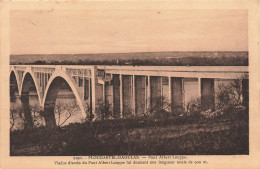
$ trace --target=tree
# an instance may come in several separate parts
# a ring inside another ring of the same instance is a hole
[[[61,126],[77,113],[79,111],[79,107],[76,102],[76,101],[67,103],[61,102],[59,102],[55,104],[55,114],[56,122],[57,126]]]
[[[43,125],[44,125],[45,121],[44,123],[43,112],[43,107],[42,107],[37,104],[36,104],[32,106],[30,106],[30,108],[32,117],[32,121],[34,126],[39,127]]]
[[[97,117],[95,117],[99,120],[104,120],[106,119],[113,118],[113,108],[111,104],[105,101],[100,101],[97,103],[97,107],[96,111]]]
[[[18,109],[22,109],[20,107],[16,108],[18,107],[15,108],[13,105],[10,109],[10,130],[14,130],[13,129],[17,123],[17,120],[19,117],[17,113]]]
[[[25,129],[26,117],[25,119],[24,111],[22,107],[23,106],[11,106],[10,113],[10,130],[17,129]],[[31,105],[30,104],[29,109],[31,113],[32,121],[33,126],[38,127],[44,125],[43,112],[43,108],[36,104],[35,105]]]
[[[217,109],[225,109],[222,111],[228,111],[232,109],[245,108],[246,108],[249,106],[244,103],[248,103],[248,98],[245,97],[248,96],[248,88],[247,91],[243,85],[243,81],[247,81],[248,79],[248,75],[246,74],[244,75],[231,81],[230,83],[226,84],[219,84],[217,90],[218,91],[216,95],[217,103]]]

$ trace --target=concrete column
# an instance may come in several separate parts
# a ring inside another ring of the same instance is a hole
[[[208,79],[205,78],[201,79],[201,101],[202,109],[205,110],[209,109],[214,110],[215,106],[215,96],[214,92],[215,94],[214,87],[214,79]]]
[[[78,74],[77,77],[77,87],[80,87],[79,82],[80,84],[80,78]]]
[[[103,94],[103,98],[104,104],[106,102],[105,97],[105,81],[102,87],[103,87],[103,93],[102,96]]]
[[[201,78],[198,78],[198,95],[200,99],[201,97]]]
[[[132,83],[133,78],[132,75],[122,75],[122,87],[123,91],[122,89],[123,98],[122,96],[123,100],[123,115],[124,117],[128,117],[132,115],[133,111],[133,97],[132,99],[133,95],[133,81]]]
[[[44,78],[45,76],[45,89],[46,89],[48,81],[47,74],[46,72]]]
[[[113,102],[114,116],[118,118],[119,116],[120,118],[120,78],[118,74],[114,74],[113,77],[112,84],[113,82],[112,86],[113,84]]]
[[[136,108],[135,103],[136,105],[135,100],[135,75],[133,75],[132,78],[132,85],[133,83],[132,90],[132,101],[133,105],[132,106],[133,114],[134,116],[136,112]]]
[[[246,107],[246,108],[248,112],[249,106],[249,79],[243,79],[242,82],[242,92],[243,102],[242,102],[245,107]]]
[[[162,78],[157,76],[152,76],[150,80],[151,84],[151,108],[156,108],[154,109],[160,108],[157,106],[161,106],[161,101],[158,99],[161,99],[162,93]]]
[[[170,76],[168,78],[168,83],[169,87],[168,89],[169,91],[168,90],[169,94],[168,99],[169,105],[172,105],[172,80]],[[171,107],[172,109],[172,106]]]
[[[120,117],[123,118],[123,87],[122,74],[119,75],[120,87]]]
[[[46,128],[52,128],[56,127],[56,123],[54,111],[54,107],[52,105],[50,108],[47,104],[44,108],[44,114],[43,112],[45,121]]]
[[[146,76],[135,76],[135,113],[138,114],[143,114],[146,108],[146,88],[147,90],[146,83]]]
[[[89,101],[89,107],[90,111],[89,109],[90,113],[90,114],[92,117],[90,118],[93,118],[94,113],[93,110],[93,105],[92,90],[92,78],[90,78],[88,79],[89,87],[88,85],[89,90],[88,88],[89,92],[88,95],[89,93],[89,99],[88,97]]]
[[[45,92],[44,83],[43,73],[41,71],[41,81],[42,87],[41,85],[42,89],[41,87],[42,90],[42,94],[43,96]]]
[[[145,82],[144,87],[145,93],[144,97],[145,101],[145,109],[147,109],[147,85],[146,87],[147,83],[147,76],[145,76]],[[138,102],[137,103],[138,105]]]
[[[111,100],[112,98],[111,104],[113,108],[114,106],[114,88],[113,83],[109,82],[111,83],[111,93],[112,97]],[[112,77],[113,80],[113,74],[111,75]]]
[[[82,99],[84,102],[85,94],[85,78],[83,74],[83,83],[82,81],[83,85],[83,90],[82,88],[83,92]]]
[[[147,108],[148,109],[149,109],[151,105],[151,90],[150,81],[150,77],[148,74],[147,79],[148,77],[147,84],[148,82],[147,87],[147,95],[146,93],[147,98],[146,96],[147,102],[146,100],[147,106],[146,104]]]
[[[105,102],[111,105],[112,107],[113,101],[113,85],[112,87],[111,82],[105,82]]]
[[[43,73],[39,72],[39,77],[40,81],[39,84],[40,82],[40,87],[42,87],[42,74]]]
[[[161,89],[159,90],[161,90],[160,97],[163,97],[163,77],[161,75],[160,80],[160,85]]]
[[[184,82],[184,78],[181,78],[182,83],[181,81],[182,85],[182,108],[185,108],[185,93]]]
[[[178,112],[178,111],[182,111],[183,109],[184,96],[183,89],[183,78],[172,78],[172,84],[171,82],[172,89],[172,93],[171,97],[172,103],[172,110],[174,110]]]
[[[95,97],[96,89],[95,91],[96,85],[96,66],[92,66],[94,67],[91,69],[91,94],[92,110],[92,114],[95,115],[96,103],[96,95]]]
[[[45,75],[44,72],[42,78],[43,76],[43,93],[45,93]]]
[[[89,105],[91,104],[91,94],[92,96],[91,91],[91,78],[88,78],[88,93]]]
[[[29,92],[22,92],[21,100],[23,109],[24,116],[25,120],[24,129],[28,129],[33,127],[32,117],[31,115],[31,111],[29,105]]]
[[[60,88],[64,88],[65,82],[64,82],[60,79],[55,81],[54,82],[51,87],[50,87],[47,95],[46,98],[44,106],[44,113],[43,111],[46,127],[48,128],[52,128],[56,126],[55,115],[55,111],[54,113],[55,107],[55,105],[58,94]]]

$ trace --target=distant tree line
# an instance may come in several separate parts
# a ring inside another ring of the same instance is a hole
[[[63,60],[61,61],[53,61],[37,60],[32,62],[28,62],[18,63],[19,64],[25,64],[46,65],[119,65],[150,66],[248,66],[248,57],[244,57],[240,56],[232,57],[223,56],[215,57],[205,57],[207,56],[195,57],[190,56],[188,57],[177,58],[173,58],[143,59],[124,59],[102,60],[91,60],[83,59],[85,60],[80,59],[76,61]]]

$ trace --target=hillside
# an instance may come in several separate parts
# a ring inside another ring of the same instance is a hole
[[[127,53],[110,53],[88,54],[39,54],[17,55],[10,55],[10,64],[67,64],[90,65],[142,65],[175,66],[181,66],[185,65],[196,66],[207,66],[211,65],[216,66],[248,66],[248,52],[228,52],[215,51],[211,52],[149,52]]]

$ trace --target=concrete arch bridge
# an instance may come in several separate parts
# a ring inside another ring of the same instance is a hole
[[[120,119],[130,115],[136,115],[144,112],[148,108],[156,105],[155,99],[159,97],[165,98],[170,105],[171,109],[179,108],[183,110],[191,98],[201,98],[201,103],[205,109],[214,109],[216,100],[215,95],[218,83],[224,83],[230,80],[239,78],[248,73],[248,66],[121,66],[67,65],[10,65],[10,93],[17,89],[28,121],[31,119],[29,108],[30,103],[29,99],[31,91],[36,93],[39,103],[44,110],[46,126],[51,126],[55,125],[55,119],[54,110],[57,97],[59,90],[63,88],[69,88],[73,92],[83,117],[90,113],[97,117],[96,111],[100,102],[110,103]],[[248,78],[241,80],[241,89],[244,100],[248,100]],[[90,107],[90,112],[87,112],[86,105]]]

